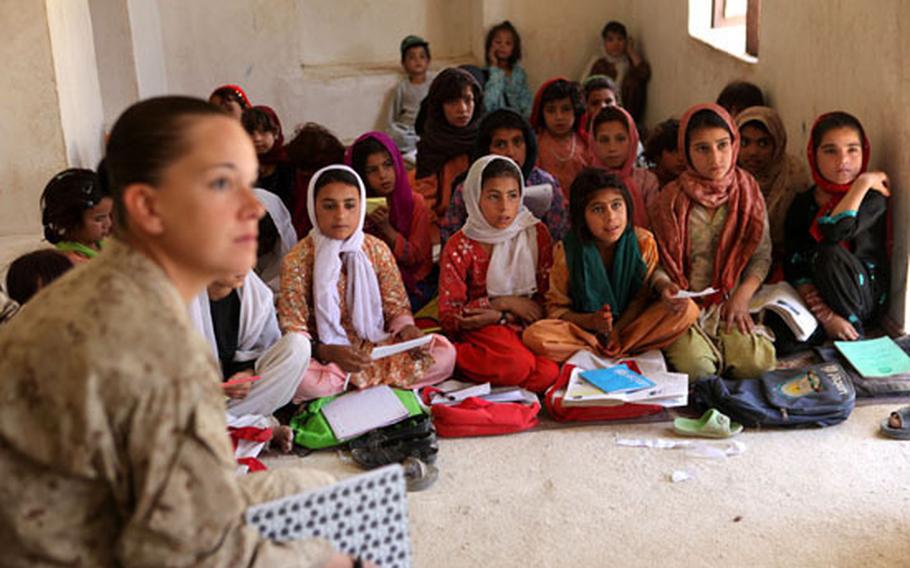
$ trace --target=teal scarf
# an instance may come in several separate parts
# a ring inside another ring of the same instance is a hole
[[[594,313],[609,303],[615,321],[622,313],[644,282],[646,267],[642,258],[634,228],[630,225],[615,245],[613,263],[609,274],[594,242],[582,242],[573,231],[569,232],[563,240],[570,282],[570,292],[573,303],[573,311],[580,313]]]

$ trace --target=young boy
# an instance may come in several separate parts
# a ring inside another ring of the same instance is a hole
[[[400,48],[402,66],[407,76],[400,81],[395,90],[389,114],[389,124],[388,131],[401,152],[405,161],[412,164],[416,163],[416,146],[418,138],[415,129],[415,121],[422,101],[426,96],[434,75],[428,70],[431,59],[429,45],[423,38],[415,35],[409,35],[402,40]]]
[[[623,106],[632,116],[637,124],[641,124],[644,114],[646,99],[646,87],[651,75],[651,70],[649,65],[636,50],[632,39],[628,37],[626,28],[621,22],[611,21],[606,24],[601,33],[603,44],[603,56],[595,56],[587,66],[582,80],[592,75],[607,75],[619,85]]]

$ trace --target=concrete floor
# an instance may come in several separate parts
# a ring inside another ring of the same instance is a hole
[[[879,437],[879,421],[899,404],[859,406],[846,423],[825,429],[760,431],[748,430],[736,439],[747,445],[743,455],[721,459],[692,458],[685,451],[620,447],[616,438],[675,438],[668,422],[544,429],[509,436],[441,440],[439,458],[440,478],[431,489],[409,495],[411,531],[417,567],[494,566],[498,567],[621,566],[910,566],[910,444]],[[309,466],[345,477],[359,470],[336,451],[324,451],[302,458],[270,458],[270,467]],[[694,479],[672,484],[671,473],[685,469]]]

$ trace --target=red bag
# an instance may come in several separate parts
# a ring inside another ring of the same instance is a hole
[[[601,421],[629,419],[658,413],[664,410],[662,406],[654,405],[627,403],[614,406],[598,406],[584,407],[572,406],[566,407],[563,403],[564,392],[557,395],[557,391],[567,387],[574,365],[564,364],[557,382],[547,390],[544,396],[544,402],[549,413],[554,419],[561,422],[576,421]],[[637,367],[632,362],[633,369],[638,373]]]
[[[537,418],[541,407],[538,402],[531,405],[511,402],[505,403],[494,403],[478,397],[470,397],[456,405],[447,405],[437,404],[431,406],[431,413],[438,437],[469,437],[505,434],[523,431],[535,427],[539,422]],[[422,393],[424,401],[429,404],[430,395],[440,390],[433,388],[425,388]]]

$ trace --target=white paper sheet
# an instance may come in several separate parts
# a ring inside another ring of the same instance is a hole
[[[412,340],[376,347],[372,351],[371,357],[374,361],[379,359],[426,345],[432,340],[432,335],[424,335]]]

